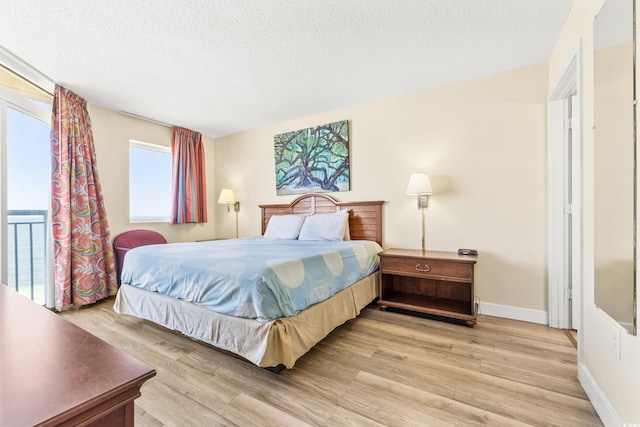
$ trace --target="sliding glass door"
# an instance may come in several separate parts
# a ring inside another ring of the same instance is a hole
[[[47,300],[52,298],[50,289],[52,266],[48,254],[50,230],[48,226],[50,183],[50,145],[49,138],[51,114],[50,102],[44,102],[31,99],[8,88],[0,83],[0,184],[2,189],[0,199],[0,280],[5,284],[40,304],[47,305]]]

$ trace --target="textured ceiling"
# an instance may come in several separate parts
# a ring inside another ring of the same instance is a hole
[[[193,129],[215,138],[289,119],[414,92],[459,81],[548,61],[573,0],[171,0],[142,1],[122,0],[0,0],[0,45],[58,83],[72,90],[94,104]]]

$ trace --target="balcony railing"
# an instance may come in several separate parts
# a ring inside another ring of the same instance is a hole
[[[45,304],[46,298],[46,258],[47,224],[48,210],[8,210],[8,284],[20,293],[41,304]]]

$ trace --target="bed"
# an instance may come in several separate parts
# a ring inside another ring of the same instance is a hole
[[[258,366],[276,371],[294,366],[297,360],[338,326],[357,316],[363,308],[376,298],[378,289],[377,256],[382,240],[382,201],[356,202],[339,202],[323,194],[302,195],[290,204],[260,205],[262,237],[181,244],[163,244],[153,231],[150,238],[140,229],[132,239],[128,234],[117,236],[127,247],[115,247],[121,254],[118,270],[122,269],[121,283],[114,306],[116,312],[148,320],[236,355]],[[251,265],[277,262],[268,275],[258,275],[262,288],[253,289],[248,295],[238,296],[238,289],[227,291],[236,299],[234,304],[217,295],[224,292],[222,287],[226,282],[243,280],[255,273]],[[311,223],[321,224],[342,215],[347,218],[343,241],[319,242],[312,238],[306,242],[303,235]],[[300,239],[274,239],[275,224],[301,218]],[[280,259],[290,260],[290,251],[302,252],[317,251],[294,263],[305,265],[304,283],[300,275],[282,270]],[[195,288],[189,283],[181,284],[176,278],[164,284],[162,276],[187,276],[192,282],[197,274],[204,281]],[[271,279],[273,275],[287,278],[296,277],[295,284],[272,289]],[[321,267],[333,269],[331,274],[314,271],[311,259],[319,257],[331,261]],[[243,256],[245,249],[262,244],[268,245],[263,249],[264,260],[259,255]],[[197,267],[207,257],[224,261],[218,264],[208,261],[210,267]],[[336,276],[345,276],[349,283],[333,285]],[[198,272],[185,273],[187,268],[195,268]],[[274,305],[282,312],[270,312]],[[309,291],[303,295],[299,289],[304,287]],[[265,300],[267,308],[256,304]],[[241,255],[231,259],[234,253]]]

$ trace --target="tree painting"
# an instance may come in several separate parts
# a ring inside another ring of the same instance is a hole
[[[348,121],[344,120],[310,128],[274,135],[274,142],[277,195],[283,195],[316,192],[349,191],[349,160]]]

